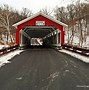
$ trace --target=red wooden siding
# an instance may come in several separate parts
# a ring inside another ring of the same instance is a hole
[[[54,26],[58,28],[61,32],[61,44],[65,43],[64,42],[64,33],[63,26],[55,22],[54,22],[47,18],[41,15],[38,16],[26,22],[21,24],[18,26],[17,25],[16,36],[16,43],[19,44],[19,31],[25,27],[26,26],[35,26],[37,20],[38,21],[45,21],[45,25],[48,26]]]

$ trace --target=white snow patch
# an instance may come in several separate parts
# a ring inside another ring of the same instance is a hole
[[[19,77],[15,79],[20,80],[23,79],[21,78],[23,77]]]
[[[65,70],[65,72],[69,72],[69,70]]]
[[[79,46],[80,39],[79,36],[81,36],[77,33],[76,32],[73,39],[73,43],[71,44],[78,46]],[[89,34],[87,37],[86,35],[86,40],[83,41],[83,43],[82,47],[85,48],[89,49]],[[71,31],[68,32],[67,30],[65,33],[65,43],[68,43],[68,41],[71,36]],[[69,32],[69,36],[68,34]],[[68,39],[68,37],[69,37],[69,38]]]
[[[83,56],[74,52],[68,51],[63,49],[59,51],[62,52],[63,52],[72,56],[79,59],[80,60],[82,60],[84,62],[89,63],[89,57]]]
[[[6,45],[0,45],[0,49],[2,49],[10,46]]]
[[[53,73],[48,77],[53,79],[59,76],[59,72],[54,72],[56,73]]]
[[[4,45],[0,45],[0,49],[4,48]]]
[[[11,61],[7,61],[12,58],[18,54],[20,54],[20,53],[24,51],[22,50],[16,50],[14,51],[2,56],[0,56],[0,67],[6,64],[7,63],[11,63]]]

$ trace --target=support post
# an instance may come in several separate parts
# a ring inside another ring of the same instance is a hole
[[[56,39],[57,49],[61,49],[61,46],[59,40],[60,37],[58,36],[60,36],[59,33],[58,29],[57,28],[56,35]]]
[[[19,50],[20,48],[21,50],[24,45],[23,37],[22,30],[20,30],[19,41],[20,39],[19,43],[20,42]]]
[[[56,32],[56,41],[57,39],[56,43],[58,46],[59,42],[59,34],[57,30]]]

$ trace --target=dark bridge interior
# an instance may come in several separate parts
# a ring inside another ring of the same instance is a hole
[[[25,48],[35,46],[43,46],[44,48],[44,46],[48,47],[52,47],[60,44],[60,34],[56,27],[52,26],[28,26],[26,27],[22,30],[20,32],[20,46],[21,48]]]
[[[49,34],[50,33],[57,29],[58,28],[49,26],[48,27],[46,26],[40,26],[36,27],[38,26],[30,27],[32,26],[25,28],[24,31],[25,32],[32,38],[42,38]]]

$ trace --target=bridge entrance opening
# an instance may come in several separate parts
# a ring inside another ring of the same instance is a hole
[[[28,26],[24,28],[25,29],[20,30],[20,48],[24,49],[22,48],[28,48],[29,47],[30,48],[32,46],[44,46],[42,47],[46,46],[49,47],[53,47],[60,48],[61,43],[60,45],[61,40],[60,42],[61,38],[60,39],[61,36],[59,35],[61,35],[59,30],[55,27],[51,26]]]

